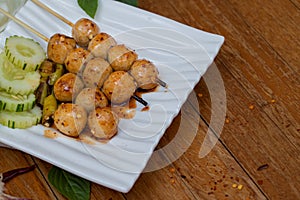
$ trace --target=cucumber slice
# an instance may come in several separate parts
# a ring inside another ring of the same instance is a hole
[[[15,112],[19,112],[31,110],[34,107],[35,103],[35,99],[36,99],[34,94],[24,95],[16,95],[7,93],[3,91],[0,91],[0,110],[3,110]]]
[[[4,89],[6,92],[10,93],[23,95],[27,95],[34,92],[37,88],[39,86],[40,80],[40,75],[38,71],[27,72],[16,67],[10,62],[4,54],[5,53],[1,53],[0,56],[0,88]]]
[[[28,71],[35,71],[39,68],[41,64],[46,58],[46,54],[45,52],[39,43],[35,42],[33,39],[27,38],[20,36],[11,36],[6,39],[5,45],[4,50],[5,48],[5,53],[8,58],[13,64],[22,69]]]
[[[40,122],[42,114],[42,113],[41,109],[37,106],[35,106],[32,110],[21,112],[17,112],[1,111],[0,114],[0,124],[1,124],[10,128],[18,128],[23,129],[28,128],[32,126],[36,125]]]

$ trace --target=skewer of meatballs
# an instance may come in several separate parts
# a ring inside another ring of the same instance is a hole
[[[166,88],[166,83],[159,79],[159,75],[158,70],[154,64],[148,60],[144,59],[138,59],[137,53],[127,47],[123,44],[117,44],[116,40],[109,34],[101,32],[97,24],[87,18],[81,18],[72,27],[72,37],[61,34],[54,34],[49,40],[47,48],[48,61],[64,66],[66,73],[62,74],[54,81],[52,93],[44,100],[43,105],[44,115],[42,123],[46,126],[51,126],[51,122],[61,132],[66,135],[73,137],[78,137],[83,130],[88,127],[93,136],[99,139],[109,139],[117,134],[119,118],[116,113],[112,111],[111,107],[128,103],[129,99],[134,98],[145,106],[149,103],[135,95],[135,91],[139,88],[145,90],[150,90],[160,85]]]
[[[150,89],[160,84],[163,86],[167,85],[158,79],[158,72],[156,68],[150,61],[137,59],[137,54],[124,45],[118,45],[114,39],[109,35],[105,33],[101,33],[99,27],[95,23],[90,20],[83,18],[77,21],[72,27],[72,38],[62,34],[55,34],[49,39],[13,16],[7,15],[17,23],[48,42],[47,50],[48,58],[42,65],[40,69],[41,79],[39,88],[36,91],[37,101],[43,108],[42,124],[49,127],[53,121],[56,128],[64,134],[73,137],[78,137],[83,130],[88,127],[90,131],[96,138],[103,139],[109,139],[117,133],[119,118],[108,106],[108,101],[113,105],[122,105],[132,97],[140,101],[143,105],[148,103],[133,94],[137,88]],[[135,77],[134,66],[141,69]],[[150,65],[153,69],[148,74],[144,73]]]

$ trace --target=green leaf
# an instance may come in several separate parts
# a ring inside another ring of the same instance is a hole
[[[94,18],[98,7],[98,0],[78,0],[78,3],[81,8],[91,17]]]
[[[137,0],[117,0],[117,1],[125,3],[133,6],[137,7],[137,3],[138,5]]]
[[[90,198],[90,182],[84,179],[72,174],[57,167],[53,166],[50,170],[48,174],[48,179],[51,184],[63,195],[70,200],[89,200]]]

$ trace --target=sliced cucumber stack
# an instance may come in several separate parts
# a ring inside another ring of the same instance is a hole
[[[32,126],[37,125],[40,121],[42,116],[42,112],[40,108],[37,106],[34,107],[34,108],[28,111],[19,112],[1,111],[0,114],[0,122],[1,124],[10,128],[18,128],[23,129],[28,128]]]
[[[12,128],[27,128],[36,125],[40,122],[42,115],[42,110],[35,105],[36,98],[34,94],[40,83],[40,74],[37,70],[46,58],[46,53],[38,43],[31,39],[20,36],[12,36],[8,38],[7,37],[4,50],[6,52],[0,53],[0,124]]]
[[[20,95],[10,94],[3,91],[0,91],[0,111],[4,110],[6,111],[19,112],[31,110],[35,105],[35,101],[36,99],[34,94],[24,95]]]
[[[0,88],[4,89],[6,92],[16,94],[27,95],[35,91],[37,88],[40,82],[40,76],[39,72],[35,71],[28,72],[23,70],[21,70],[13,65],[4,54],[5,53],[1,53],[0,56]]]
[[[10,61],[12,63],[16,66],[24,70],[29,71],[35,71],[39,68],[41,64],[46,58],[46,54],[42,47],[41,47],[39,43],[35,42],[33,39],[27,38],[20,36],[12,36],[8,38],[7,37],[5,44],[5,53],[7,57]]]

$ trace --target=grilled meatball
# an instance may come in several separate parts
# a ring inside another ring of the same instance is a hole
[[[138,87],[142,89],[146,89],[146,90],[155,88],[158,84],[157,82],[158,76],[158,71],[155,65],[149,61],[144,59],[140,60],[135,61],[131,67],[130,72],[129,72],[133,77],[137,83]]]
[[[96,137],[102,139],[109,139],[118,133],[118,123],[119,121],[117,117],[111,109],[107,107],[103,108],[98,107],[89,114],[88,119],[88,125],[90,129],[92,134]]]
[[[87,62],[88,58],[89,60],[91,55],[90,52],[80,47],[75,49],[74,49],[71,51],[69,53],[66,58],[64,62],[67,70],[72,73],[77,73],[84,68],[83,67],[83,66],[86,60]]]
[[[117,45],[115,46],[110,48],[108,52],[108,60],[112,67],[115,71],[128,71],[135,60],[137,59],[138,55],[133,51],[128,48],[124,45]]]
[[[99,58],[94,58],[87,62],[86,66],[82,75],[82,77],[86,87],[88,87],[92,88],[97,87],[101,88],[103,84],[103,83],[112,72],[112,69],[108,62],[103,59],[98,57]]]
[[[84,108],[78,105],[70,103],[64,103],[66,104],[61,104],[55,112],[54,115],[54,123],[57,129],[63,133],[64,134],[73,137],[77,137],[85,127],[87,123],[87,114]]]
[[[114,38],[108,34],[106,33],[99,33],[91,40],[88,46],[88,50],[96,57],[100,57],[106,59],[107,59],[107,54],[109,49],[117,44]]]
[[[72,73],[67,73],[62,76],[55,82],[53,90],[54,92],[54,94],[57,100],[65,102],[71,102],[84,87],[84,83],[82,81],[79,77]]]
[[[71,50],[75,49],[76,45],[76,41],[72,38],[62,34],[54,34],[50,39],[48,43],[47,50],[47,54],[49,59],[56,63],[63,64],[67,56]]]
[[[85,88],[77,95],[75,103],[85,108],[87,112],[91,112],[89,111],[96,109],[94,108],[100,107],[102,108],[108,106],[108,101],[106,97],[103,92],[101,92],[99,88]]]
[[[87,47],[90,41],[95,35],[99,33],[100,29],[97,24],[90,20],[86,18],[81,18],[76,22],[72,28],[72,35],[73,37],[76,41],[79,46],[83,47]]]
[[[111,102],[111,103],[115,104],[119,104],[126,103],[133,95],[136,89],[137,85],[132,76],[130,76],[127,72],[123,71],[115,71],[110,75],[104,83],[102,89],[104,93]]]

